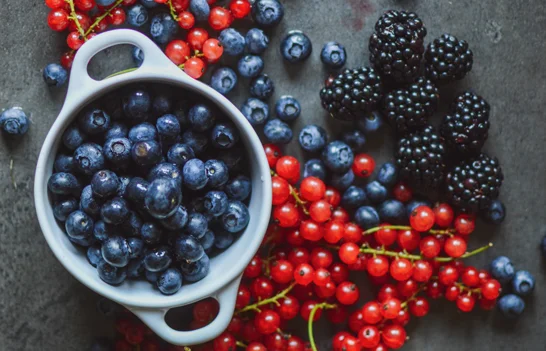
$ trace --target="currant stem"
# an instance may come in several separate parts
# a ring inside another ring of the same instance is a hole
[[[236,341],[236,345],[237,347],[246,348],[247,346],[246,344],[240,341]]]
[[[401,304],[401,308],[404,309],[406,308],[409,303],[410,302],[414,300],[421,292],[423,292],[426,287],[426,284],[421,284],[417,291],[410,297]]]
[[[103,19],[110,15],[111,11],[123,3],[124,0],[117,0],[114,4],[107,9],[104,13],[97,17],[86,32],[85,31],[84,37],[87,37],[94,29]],[[68,0],[66,1],[73,2],[73,0],[72,0]]]
[[[70,19],[75,23],[77,29],[80,34],[80,35],[84,41],[87,41],[87,36],[82,27],[77,17],[74,2],[73,0],[66,0],[69,5],[70,9],[70,13],[69,18]]]
[[[481,288],[475,288],[473,289],[469,287],[462,283],[457,282],[455,285],[456,286],[460,289],[461,292],[465,292],[465,291],[471,294],[480,294],[481,296]]]
[[[390,257],[396,257],[405,258],[414,261],[418,260],[425,259],[423,256],[391,251],[388,251],[384,249],[379,250],[370,248],[365,246],[360,248],[360,252],[369,254],[389,256]],[[462,259],[470,257],[485,251],[494,245],[490,243],[471,252],[467,252],[461,256],[457,258],[451,257],[436,257],[432,259],[439,262],[449,262],[453,261],[457,259]]]
[[[296,285],[296,282],[294,282],[278,294],[270,298],[262,300],[250,305],[248,305],[243,308],[239,310],[235,311],[235,314],[239,314],[252,310],[256,311],[260,311],[259,307],[265,305],[272,303],[274,303],[278,305],[278,300],[285,297]]]
[[[308,334],[310,345],[313,351],[318,351],[314,340],[313,331],[313,321],[316,313],[318,309],[332,309],[338,307],[334,304],[331,304],[324,302],[323,303],[317,304],[314,306],[310,313],[308,321]]]
[[[289,186],[290,192],[290,193],[294,198],[296,202],[296,205],[302,209],[305,215],[309,215],[309,212],[305,206],[306,202],[301,199],[298,194],[291,185]]]
[[[178,22],[179,20],[179,18],[177,12],[172,3],[172,0],[168,0],[167,3],[168,4],[171,16],[174,20]]]
[[[383,225],[385,226],[380,226],[372,228],[369,229],[362,232],[362,235],[367,235],[372,234],[382,229],[404,230],[409,230],[413,229],[409,226],[395,225]],[[452,236],[454,231],[454,229],[450,228],[448,229],[432,229],[427,232],[427,233],[439,235],[448,235]]]

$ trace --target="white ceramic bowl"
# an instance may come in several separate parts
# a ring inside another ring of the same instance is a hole
[[[136,31],[121,29],[100,34],[81,47],[74,60],[66,99],[59,115],[48,133],[40,153],[35,174],[35,204],[39,223],[49,246],[57,258],[73,276],[95,292],[125,306],[135,314],[157,334],[165,340],[175,345],[193,345],[208,341],[216,337],[227,327],[233,312],[239,283],[244,269],[258,249],[266,230],[269,221],[271,208],[271,183],[268,164],[258,137],[247,120],[229,100],[208,86],[188,76],[172,63],[150,39]],[[165,83],[197,93],[214,103],[239,129],[242,141],[248,154],[252,184],[252,192],[249,208],[251,218],[248,226],[240,238],[226,251],[211,260],[210,273],[202,280],[193,284],[185,285],[173,296],[165,296],[144,281],[127,281],[117,287],[106,284],[99,278],[95,268],[88,263],[84,254],[75,248],[54,218],[47,190],[47,181],[52,173],[54,160],[61,141],[62,134],[81,109],[104,94],[134,82]],[[90,78],[86,67],[93,56],[104,49],[119,44],[131,44],[139,47],[144,53],[144,63],[135,71],[98,81]],[[177,331],[167,325],[164,318],[169,309],[193,303],[208,297],[213,297],[220,303],[219,313],[215,320],[203,328],[192,331]]]

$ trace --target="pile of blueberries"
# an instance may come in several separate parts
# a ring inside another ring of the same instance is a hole
[[[126,279],[145,278],[164,294],[175,294],[183,284],[202,280],[209,272],[209,256],[228,248],[246,227],[250,219],[247,204],[251,190],[251,183],[246,173],[248,168],[245,151],[240,142],[238,129],[209,103],[190,96],[187,92],[160,85],[128,86],[83,109],[62,136],[62,144],[54,164],[54,172],[47,183],[55,218],[62,223],[71,242],[86,249],[89,263],[97,268],[99,277],[108,284],[119,285]]]

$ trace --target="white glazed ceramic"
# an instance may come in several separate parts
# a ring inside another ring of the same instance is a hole
[[[40,153],[35,174],[35,204],[39,223],[49,246],[57,258],[73,276],[94,291],[125,306],[135,314],[157,334],[165,340],[175,345],[193,345],[208,341],[216,337],[227,327],[233,312],[239,283],[244,269],[259,247],[269,222],[271,207],[271,183],[268,164],[258,137],[247,120],[229,100],[208,86],[188,76],[172,63],[150,39],[136,31],[121,29],[100,34],[81,47],[74,60],[67,95],[62,110],[48,133]],[[229,249],[211,260],[210,274],[199,282],[183,286],[178,293],[171,296],[162,295],[147,282],[139,281],[126,281],[120,286],[111,286],[100,280],[96,271],[87,261],[85,256],[73,246],[54,218],[47,191],[47,181],[52,173],[54,160],[64,131],[83,107],[106,93],[133,82],[148,82],[165,83],[192,91],[205,97],[218,106],[237,126],[248,155],[251,167],[252,192],[249,209],[251,215],[250,222],[243,234]],[[89,77],[87,70],[88,63],[95,54],[109,47],[121,44],[130,44],[140,47],[144,54],[144,60],[140,68],[134,71],[98,81]],[[220,307],[218,316],[211,324],[194,331],[176,331],[167,325],[164,318],[169,309],[192,303],[211,296],[218,300]]]

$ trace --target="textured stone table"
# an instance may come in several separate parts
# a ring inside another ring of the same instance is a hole
[[[546,289],[545,266],[538,249],[539,240],[546,232],[545,200],[546,170],[544,159],[546,152],[546,119],[543,113],[546,83],[544,30],[546,26],[546,5],[540,0],[441,0],[399,0],[379,1],[357,0],[285,0],[286,14],[284,22],[271,33],[271,48],[266,52],[266,71],[276,82],[276,97],[291,93],[303,103],[303,115],[293,128],[297,133],[303,124],[314,122],[326,126],[334,133],[335,125],[319,107],[318,89],[326,75],[319,59],[320,48],[327,40],[338,40],[346,46],[348,53],[348,66],[368,65],[367,40],[380,13],[391,7],[417,11],[426,24],[429,40],[447,31],[470,42],[475,58],[474,69],[468,78],[458,84],[455,90],[473,88],[492,104],[491,133],[485,150],[501,159],[506,179],[501,196],[508,209],[507,221],[499,228],[481,226],[471,241],[471,248],[493,240],[496,247],[471,261],[482,267],[498,254],[508,254],[518,267],[530,270],[537,278],[538,292],[527,300],[528,306],[522,318],[511,324],[494,313],[474,312],[465,316],[456,312],[455,306],[444,302],[434,303],[431,315],[410,325],[408,332],[412,339],[403,350],[457,351],[464,350],[545,350],[546,302],[543,298]],[[70,276],[52,255],[40,232],[33,205],[33,174],[40,147],[62,104],[65,92],[48,90],[41,79],[41,70],[47,63],[56,61],[65,48],[64,37],[48,30],[46,24],[47,8],[39,1],[4,0],[0,12],[0,108],[21,104],[31,115],[32,124],[29,134],[18,142],[0,137],[0,341],[0,350],[85,350],[96,335],[106,335],[112,328],[95,309],[97,296]],[[312,57],[302,65],[290,66],[282,61],[278,49],[280,39],[290,29],[301,29],[309,35],[315,45]],[[100,56],[94,66],[95,71],[114,72],[128,65],[128,50],[111,50]],[[381,160],[389,159],[392,148],[391,135],[385,134],[370,141],[369,152]],[[246,81],[231,98],[239,104],[247,94]],[[14,161],[13,175],[18,187],[12,185],[9,168],[10,160]],[[443,91],[442,102],[451,101],[452,91]],[[328,350],[329,344],[321,343],[320,351]]]

